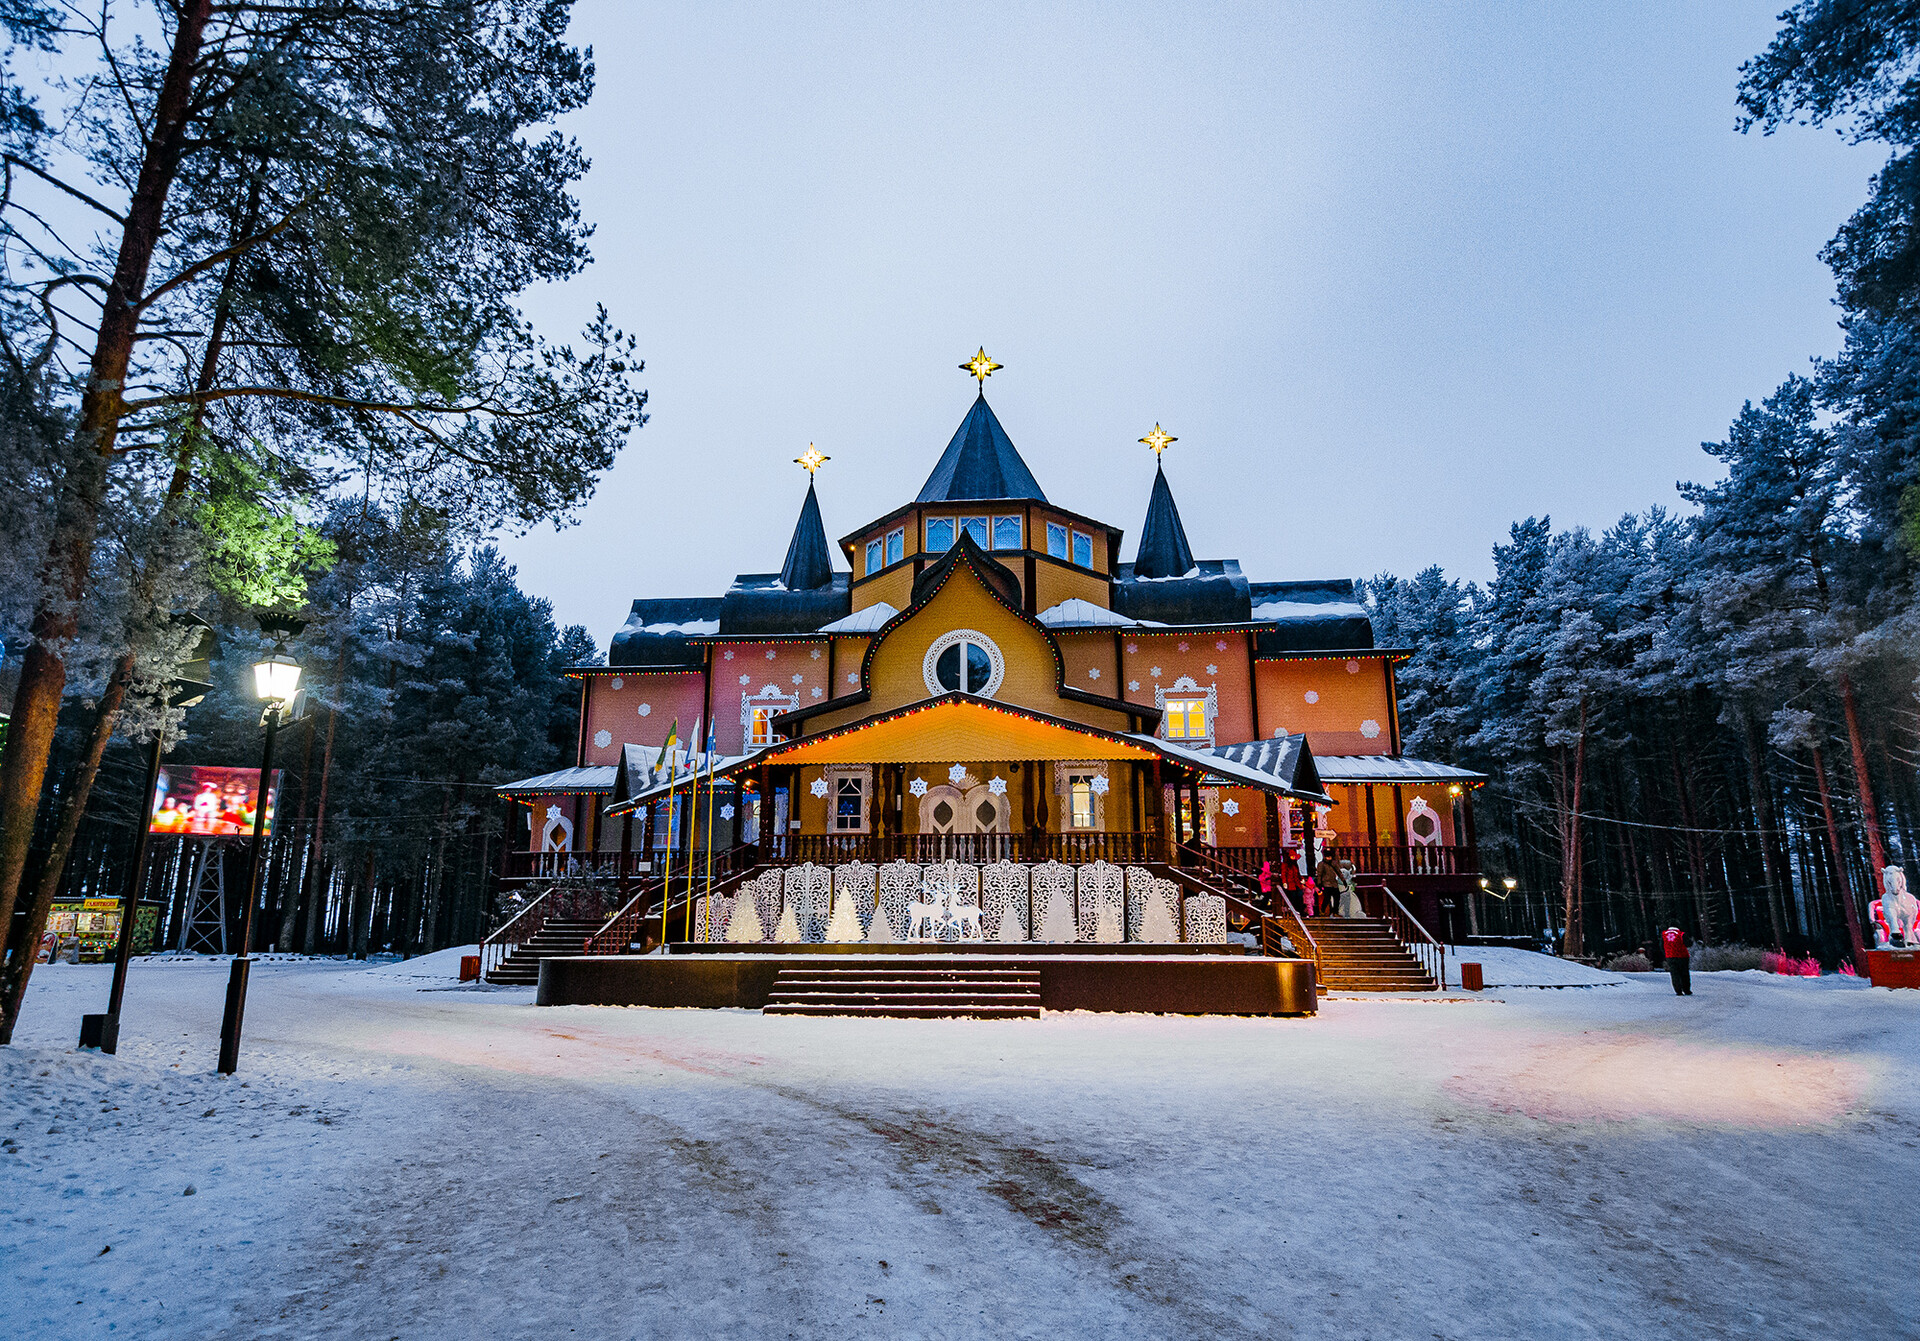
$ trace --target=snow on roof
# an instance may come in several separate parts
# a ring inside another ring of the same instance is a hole
[[[1322,784],[1358,782],[1423,782],[1486,781],[1488,775],[1444,764],[1402,756],[1378,755],[1319,755],[1314,758]]]
[[[596,765],[567,768],[500,785],[494,789],[499,795],[533,795],[553,793],[612,791],[617,767],[613,765]]]
[[[1070,598],[1047,609],[1036,617],[1046,627],[1134,627],[1138,622],[1081,598]]]
[[[898,614],[898,610],[882,600],[821,627],[818,632],[825,634],[838,633],[872,633]]]
[[[1362,605],[1351,602],[1313,602],[1273,600],[1256,604],[1251,608],[1254,621],[1275,622],[1300,619],[1368,618],[1368,610]]]
[[[695,636],[716,634],[719,630],[719,620],[696,619],[676,622],[659,622],[636,624],[630,621],[622,627],[624,632],[634,632],[652,635],[672,635]]]

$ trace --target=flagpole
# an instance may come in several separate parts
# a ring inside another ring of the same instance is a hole
[[[660,763],[669,773],[667,790],[664,800],[666,811],[662,877],[662,925],[661,946],[664,951],[668,935],[668,917],[671,888],[671,858],[674,842],[674,793],[672,784],[677,777],[677,766],[670,753],[677,740],[677,716],[661,749]]]
[[[687,864],[686,888],[685,937],[688,942],[692,942],[694,883],[695,874],[693,860],[695,853],[695,836],[698,824],[699,770],[696,763],[691,770],[690,801],[691,801],[689,826],[687,832],[689,850]]]
[[[711,911],[712,887],[713,833],[713,823],[715,811],[713,754],[709,750],[708,759],[708,820],[704,882],[704,896],[708,901]]]

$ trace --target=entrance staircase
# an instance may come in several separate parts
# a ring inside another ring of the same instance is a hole
[[[529,940],[519,945],[500,963],[487,973],[487,982],[497,985],[537,985],[539,964],[544,957],[573,956],[581,954],[587,940],[601,930],[605,920],[548,919]]]
[[[990,1018],[1040,1018],[1040,972],[1029,968],[903,967],[896,963],[870,962],[849,966],[843,962],[835,966],[784,968],[777,974],[764,1014],[783,1015],[918,1018],[953,1017]]]
[[[1303,919],[1319,950],[1319,986],[1328,991],[1401,992],[1439,990],[1435,978],[1380,919],[1317,916]]]

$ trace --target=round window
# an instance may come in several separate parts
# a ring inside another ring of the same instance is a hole
[[[923,668],[925,681],[930,694],[963,693],[991,698],[1004,676],[1004,662],[1000,651],[992,641],[976,631],[961,629],[945,634],[930,647]]]

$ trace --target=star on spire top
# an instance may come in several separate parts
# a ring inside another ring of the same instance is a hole
[[[975,376],[983,391],[984,380],[995,371],[1001,369],[1003,365],[993,361],[986,355],[983,345],[971,359],[958,366]]]
[[[1157,421],[1150,433],[1138,440],[1143,444],[1148,445],[1155,454],[1157,461],[1166,448],[1179,439],[1164,431]]]
[[[795,463],[800,465],[813,477],[822,465],[831,459],[828,455],[821,453],[814,444],[810,443],[805,453],[798,457],[794,458]]]

